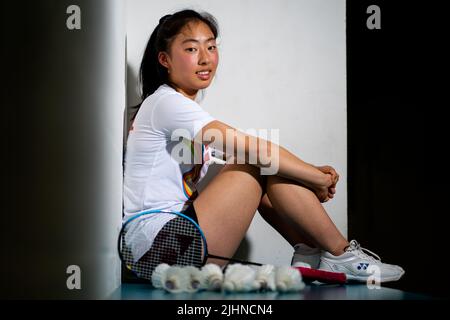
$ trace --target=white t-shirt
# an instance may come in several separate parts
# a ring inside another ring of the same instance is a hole
[[[144,100],[136,116],[128,135],[124,165],[124,221],[144,211],[153,210],[159,210],[179,212],[185,210],[198,194],[196,187],[207,172],[208,166],[209,150],[208,146],[194,144],[193,140],[202,127],[215,119],[210,114],[203,110],[199,104],[179,93],[169,86],[164,84],[159,87],[155,92]],[[139,259],[150,247],[159,230],[175,216],[161,213],[153,216],[149,219],[136,223],[132,232],[128,231],[126,237],[132,244],[132,250],[135,260]],[[195,149],[196,158],[192,155]]]

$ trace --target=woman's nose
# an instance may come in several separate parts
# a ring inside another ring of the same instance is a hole
[[[199,61],[197,62],[201,65],[207,65],[211,61],[210,56],[210,52],[206,49],[201,49],[200,52],[199,57]]]

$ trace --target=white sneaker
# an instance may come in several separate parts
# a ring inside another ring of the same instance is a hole
[[[348,280],[353,280],[366,282],[369,277],[376,278],[380,282],[386,282],[399,280],[405,272],[400,266],[382,263],[380,257],[368,250],[361,247],[357,241],[352,240],[345,253],[339,256],[335,256],[327,252],[322,252],[319,269],[336,272],[342,272],[346,274]],[[369,253],[375,257],[367,255],[364,251]]]
[[[301,243],[294,246],[295,251],[292,258],[291,262],[291,266],[296,267],[304,267],[316,269],[319,268],[321,254],[321,250],[317,248],[311,248],[305,244]]]

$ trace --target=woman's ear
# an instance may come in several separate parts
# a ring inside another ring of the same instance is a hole
[[[158,59],[159,63],[168,69],[169,69],[168,56],[166,52],[159,52],[158,55]]]

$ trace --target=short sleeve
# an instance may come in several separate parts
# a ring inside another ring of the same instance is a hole
[[[152,117],[154,127],[162,132],[170,138],[174,139],[180,137],[184,137],[192,141],[199,131],[207,124],[215,119],[198,104],[194,101],[179,94],[171,94],[164,96],[156,103]]]

